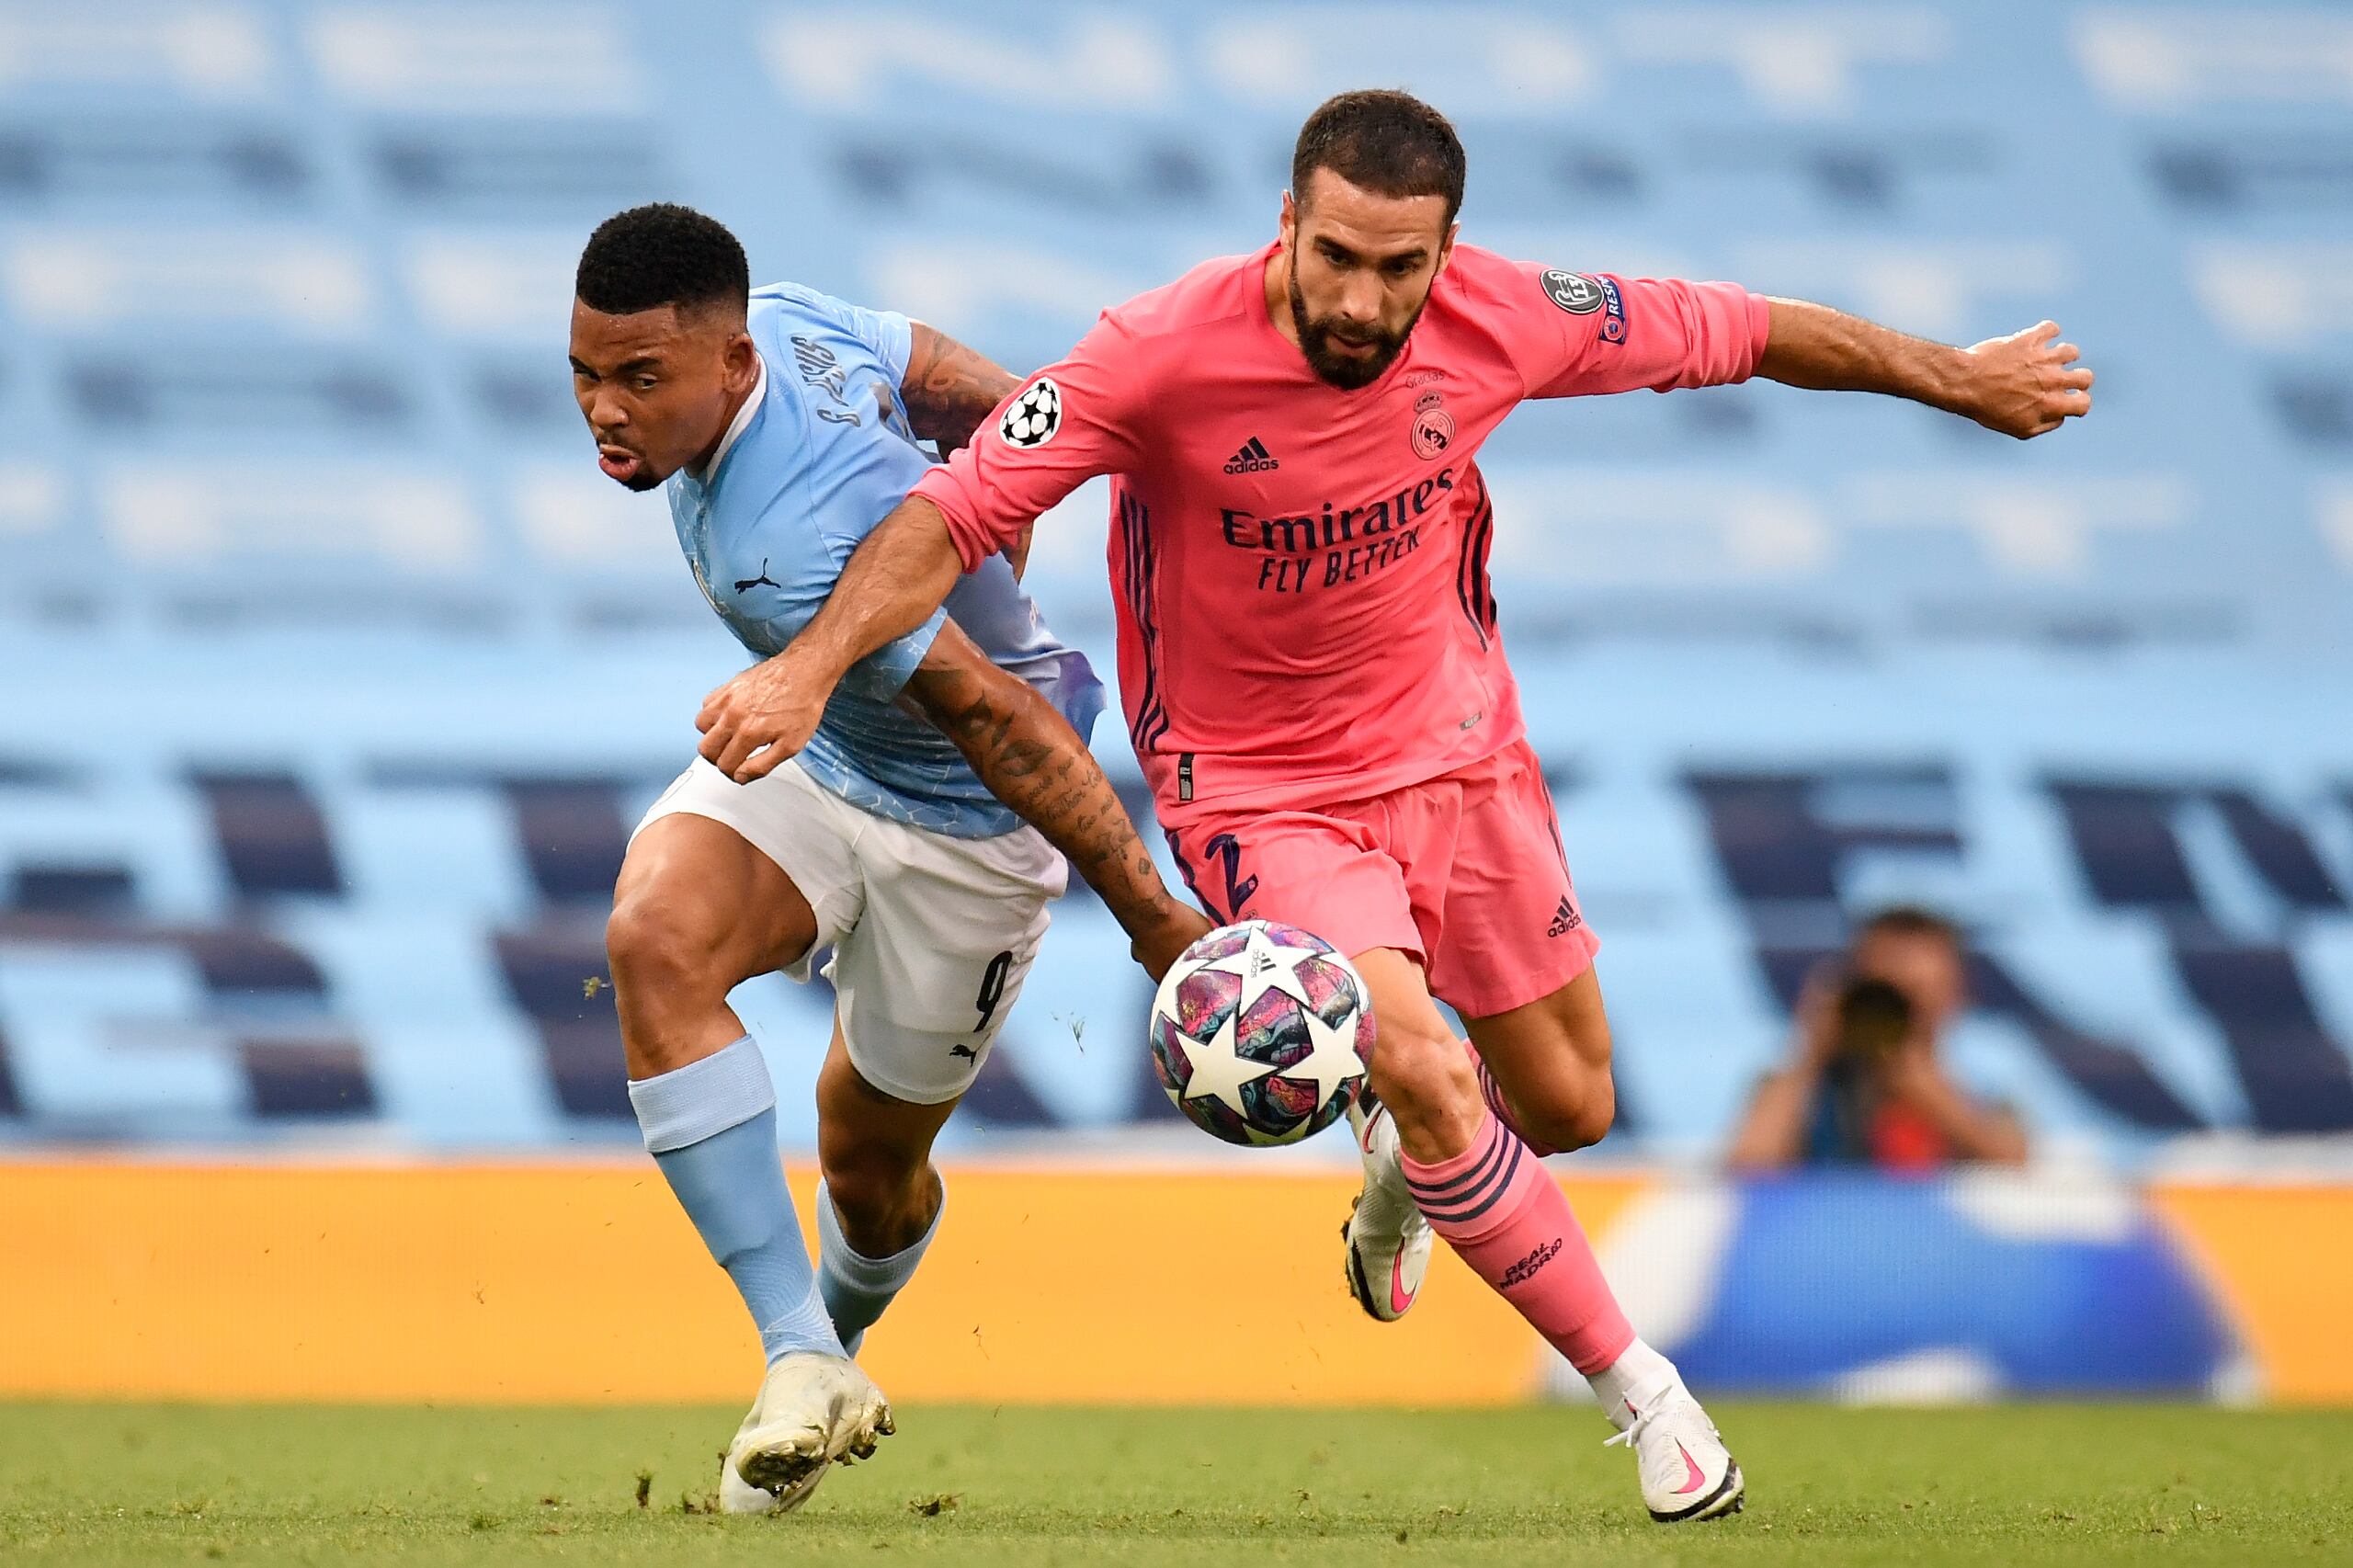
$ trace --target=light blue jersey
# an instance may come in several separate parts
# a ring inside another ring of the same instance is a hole
[[[904,497],[931,460],[915,444],[900,396],[912,339],[907,317],[863,309],[788,283],[753,291],[747,327],[765,365],[762,383],[728,435],[708,475],[675,474],[666,484],[678,540],[706,598],[746,648],[762,657],[779,653],[818,613],[854,550]],[[1058,708],[1084,739],[1104,705],[1104,691],[1083,654],[1055,641],[1004,559],[998,556],[965,577],[925,625],[860,661],[839,685],[800,761],[813,779],[867,812],[955,837],[983,838],[1014,830],[1020,819],[988,792],[949,741],[927,722],[894,704],[949,617],[997,665],[1023,679]]]

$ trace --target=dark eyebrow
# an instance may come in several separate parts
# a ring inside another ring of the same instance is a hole
[[[642,355],[624,361],[615,369],[614,374],[617,378],[625,377],[638,371],[648,369],[659,369],[661,363],[657,356]]]
[[[1348,264],[1386,267],[1403,264],[1417,267],[1428,258],[1429,252],[1427,246],[1417,246],[1408,251],[1376,258],[1369,258],[1328,236],[1319,236],[1315,243],[1325,251]]]

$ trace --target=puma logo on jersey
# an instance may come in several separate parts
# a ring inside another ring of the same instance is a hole
[[[977,1062],[978,1058],[977,1052],[972,1047],[960,1043],[950,1046],[950,1056]]]
[[[751,579],[737,580],[734,584],[734,590],[739,594],[746,592],[753,586],[763,585],[780,590],[781,585],[767,575],[768,562],[764,556],[760,575]]]

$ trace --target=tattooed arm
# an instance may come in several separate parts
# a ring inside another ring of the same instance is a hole
[[[968,443],[983,420],[1021,384],[1017,378],[984,357],[920,321],[913,322],[909,362],[900,392],[916,437],[934,441],[942,460]],[[1031,535],[1029,528],[1004,551],[1018,577],[1025,568]]]
[[[1118,797],[1084,742],[1065,718],[1025,682],[995,665],[950,621],[945,625],[905,689],[906,703],[949,735],[988,789],[1059,848],[1104,901],[1131,937],[1134,956],[1156,981],[1188,945],[1212,927],[1205,917],[1170,894]]]
[[[978,353],[919,321],[912,323],[912,344],[901,393],[916,437],[937,442],[942,458],[965,444],[989,414],[1021,384],[1013,375]]]

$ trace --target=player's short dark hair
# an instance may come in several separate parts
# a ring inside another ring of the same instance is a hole
[[[746,307],[750,287],[747,259],[740,243],[725,225],[682,204],[655,203],[631,208],[606,220],[592,233],[578,262],[575,289],[578,299],[593,310],[611,314],[629,314],[669,305],[684,310],[711,306]]]
[[[1308,117],[1296,142],[1291,170],[1291,190],[1295,200],[1305,202],[1313,172],[1326,167],[1352,185],[1389,198],[1439,195],[1446,199],[1446,224],[1451,225],[1462,202],[1467,167],[1464,151],[1453,125],[1438,109],[1404,91],[1377,89],[1345,92],[1327,99]]]
[[[1960,926],[1953,921],[1925,907],[1913,904],[1895,904],[1878,909],[1854,928],[1853,939],[1857,944],[1872,936],[1923,937],[1942,940],[1956,952],[1966,951],[1966,939]]]

